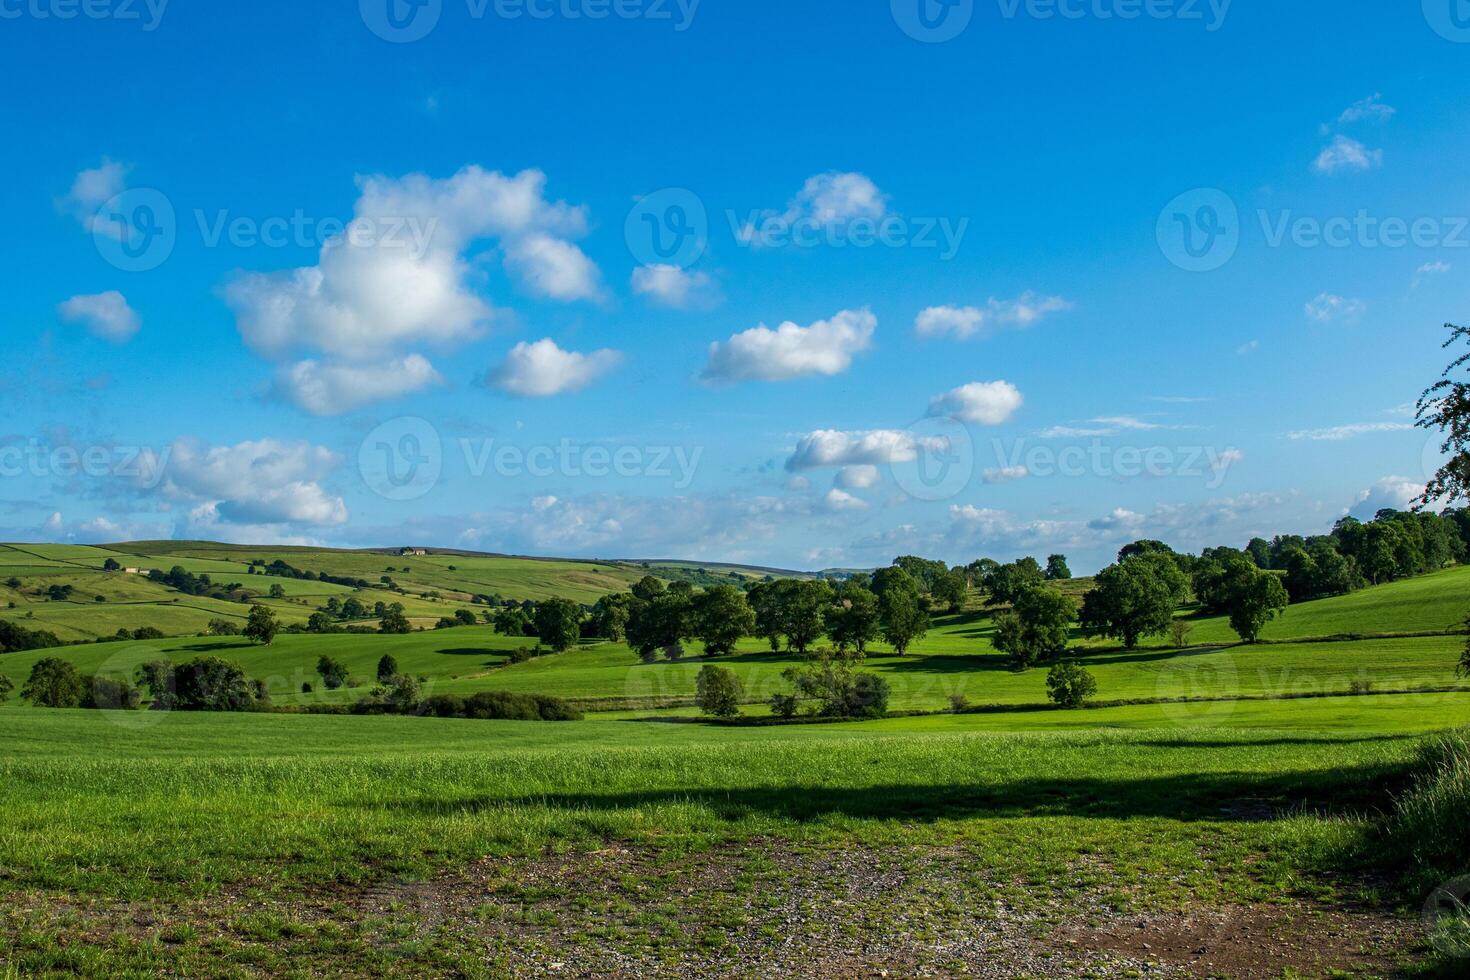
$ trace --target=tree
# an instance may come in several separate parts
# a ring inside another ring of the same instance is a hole
[[[1097,685],[1094,677],[1084,668],[1071,661],[1065,661],[1056,665],[1048,672],[1047,681],[1048,697],[1057,704],[1066,708],[1074,708],[1081,707],[1089,697],[1096,693]]]
[[[1214,548],[1206,550],[1195,564],[1192,577],[1194,593],[1201,606],[1208,612],[1224,612],[1228,607],[1230,599],[1243,581],[1247,581],[1259,571],[1254,561],[1245,553],[1232,548]]]
[[[706,590],[695,599],[693,618],[695,636],[702,640],[708,655],[726,655],[732,653],[739,640],[754,633],[756,626],[756,615],[743,591],[731,585],[718,585]]]
[[[627,641],[645,662],[652,662],[660,651],[674,651],[689,634],[690,607],[688,601],[678,593],[666,591],[650,601],[640,601],[633,605],[627,629]]]
[[[0,674],[0,704],[4,704],[14,689],[14,684],[7,675]]]
[[[379,625],[379,632],[385,634],[409,634],[412,630],[412,626],[405,614],[403,604],[394,602],[383,610],[380,616]]]
[[[474,626],[478,621],[474,611],[463,608],[455,610],[454,618],[457,623],[462,626]],[[578,607],[578,612],[580,616],[580,607]]]
[[[201,657],[178,666],[175,670],[175,706],[182,710],[213,711],[248,711],[255,707],[257,687],[246,678],[242,668],[237,664],[214,657]]]
[[[37,707],[60,708],[74,708],[79,706],[86,695],[86,684],[74,665],[67,661],[52,657],[46,657],[36,662],[33,666],[28,679],[21,690],[21,697]]]
[[[936,574],[933,579],[930,591],[935,600],[946,605],[949,613],[956,614],[963,610],[968,591],[966,578],[961,570],[955,569]]]
[[[278,632],[278,625],[273,610],[268,607],[259,604],[252,606],[243,634],[252,642],[270,646]]]
[[[702,667],[696,679],[696,703],[704,713],[718,717],[732,717],[738,715],[740,700],[743,696],[743,687],[733,671],[717,666],[708,664]]]
[[[1251,579],[1242,583],[1230,600],[1229,617],[1231,628],[1247,643],[1255,643],[1263,626],[1288,605],[1289,596],[1279,577],[1273,572],[1257,571]]]
[[[368,614],[367,608],[361,600],[354,596],[347,599],[342,603],[341,612],[342,619],[355,620],[367,618]]]
[[[151,709],[156,710],[172,710],[177,707],[177,672],[173,663],[166,660],[153,660],[140,665],[135,672],[135,681],[138,686],[148,690],[151,697]]]
[[[1048,556],[1045,572],[1045,578],[1049,581],[1057,581],[1070,580],[1072,576],[1066,557],[1059,553]]]
[[[860,582],[849,580],[836,591],[835,604],[827,616],[829,637],[840,650],[853,649],[860,653],[866,652],[866,645],[881,636],[881,619],[878,596]]]
[[[823,650],[813,655],[808,664],[787,669],[782,675],[792,683],[799,697],[816,700],[821,703],[820,714],[830,717],[880,717],[885,714],[890,691],[887,681],[874,674],[853,670],[854,657]],[[785,715],[785,705],[772,698],[773,711]]]
[[[996,566],[986,578],[985,587],[989,593],[988,604],[992,606],[1014,604],[1026,590],[1042,585],[1046,579],[1045,572],[1034,558],[1027,557],[1008,564]]]
[[[1076,619],[1077,611],[1073,601],[1057,589],[1046,587],[1032,587],[1019,597],[1011,610],[996,617],[996,628],[991,643],[998,651],[1008,654],[1018,669],[1024,669],[1036,663],[1060,656],[1069,642],[1071,625]]]
[[[284,588],[281,584],[277,583],[271,585],[269,591],[269,597],[275,599],[284,599],[286,594]]]
[[[784,634],[784,624],[782,618],[782,602],[778,581],[766,581],[754,584],[747,592],[747,598],[754,612],[756,623],[753,634],[768,640],[772,652],[779,651]]]
[[[113,571],[119,571],[122,567],[117,560],[109,557],[104,562],[102,567],[104,571],[112,572]]]
[[[1257,537],[1250,540],[1247,546],[1246,551],[1259,568],[1270,570],[1271,566],[1270,544],[1261,538]]]
[[[922,607],[916,584],[911,577],[905,576],[906,580],[890,581],[879,597],[879,614],[882,636],[900,656],[905,655],[912,643],[926,634],[930,624],[928,612]]]
[[[241,627],[233,621],[221,618],[215,618],[208,621],[207,632],[213,636],[231,636],[240,635]]]
[[[511,606],[499,610],[496,614],[493,626],[495,633],[508,636],[525,636],[533,624],[531,618],[524,609],[518,606]]]
[[[620,642],[625,638],[631,605],[634,600],[631,593],[616,593],[602,596],[593,607],[590,623],[592,634],[614,642]]]
[[[667,590],[665,584],[660,580],[652,576],[645,576],[632,586],[631,593],[635,598],[645,601],[651,601],[664,594]]]
[[[538,603],[535,614],[535,624],[537,635],[541,642],[558,653],[567,651],[579,638],[582,619],[582,607],[576,603],[564,598],[551,598]]]
[[[322,633],[331,632],[336,629],[335,620],[329,613],[322,611],[316,611],[309,616],[307,624],[307,631],[314,633]]]
[[[377,680],[381,683],[386,683],[393,677],[399,673],[398,665],[395,658],[390,654],[386,654],[380,658],[377,666],[376,673]]]
[[[1175,609],[1182,601],[1188,589],[1187,581],[1171,555],[1145,552],[1134,555],[1100,572],[1094,581],[1094,587],[1084,597],[1081,619],[1082,626],[1088,633],[1121,639],[1129,650],[1135,648],[1142,637],[1162,634],[1170,627]]]
[[[1470,353],[1465,353],[1454,359],[1443,371],[1440,379],[1424,391],[1417,404],[1416,426],[1426,429],[1437,429],[1444,435],[1440,450],[1450,457],[1427,483],[1417,505],[1423,507],[1438,501],[1450,502],[1470,498],[1470,381],[1454,378],[1456,372],[1470,362]],[[1448,348],[1460,341],[1470,342],[1470,328],[1444,324],[1450,334],[1443,347]]]
[[[780,596],[782,629],[792,649],[804,655],[809,647],[824,635],[826,630],[825,615],[833,600],[832,588],[823,580],[786,580],[781,583],[778,591]]]
[[[330,690],[335,690],[341,688],[349,678],[349,672],[347,667],[339,661],[327,655],[321,655],[317,663],[316,668],[317,673],[321,675],[325,687]]]

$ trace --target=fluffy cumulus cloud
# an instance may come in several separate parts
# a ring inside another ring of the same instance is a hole
[[[967,339],[988,334],[1005,327],[1030,328],[1048,315],[1072,309],[1073,304],[1059,296],[1043,296],[1027,291],[1018,298],[1006,300],[991,298],[984,307],[968,306],[936,306],[927,308],[919,313],[915,321],[915,330],[919,337],[928,338],[948,336],[958,339]]]
[[[505,360],[490,372],[486,382],[499,390],[520,397],[547,397],[584,388],[618,365],[622,357],[617,351],[601,350],[586,354],[562,349],[551,339],[543,339],[534,343],[520,343],[513,348]]]
[[[845,467],[839,471],[834,481],[836,487],[845,490],[854,490],[867,489],[874,486],[880,481],[881,475],[877,466],[866,464],[860,464]]]
[[[1357,140],[1338,133],[1327,147],[1322,150],[1314,162],[1314,168],[1319,174],[1334,175],[1346,172],[1362,172],[1381,166],[1383,161],[1383,151],[1379,149],[1370,149]]]
[[[113,222],[99,215],[99,209],[109,200],[126,189],[126,175],[128,167],[124,164],[104,158],[99,167],[81,170],[76,176],[68,193],[56,202],[58,209],[74,218],[89,232],[121,237],[123,233]]]
[[[1366,312],[1367,306],[1362,300],[1323,292],[1305,305],[1305,314],[1310,321],[1323,324],[1341,322],[1351,322],[1357,320]]]
[[[823,499],[823,505],[827,510],[835,512],[860,511],[867,509],[869,505],[863,500],[839,488],[831,488]]]
[[[318,416],[335,416],[374,402],[403,396],[442,382],[442,378],[427,359],[420,355],[413,355],[372,363],[324,363],[310,359],[283,366],[275,380],[278,392],[302,409]]]
[[[228,283],[223,293],[246,343],[262,356],[281,362],[304,354],[325,359],[301,372],[304,379],[320,379],[343,367],[379,366],[365,399],[323,398],[317,404],[344,411],[376,399],[418,390],[386,381],[407,364],[423,387],[433,370],[403,356],[418,347],[448,348],[478,338],[497,312],[477,289],[483,268],[474,248],[498,246],[507,271],[533,294],[560,301],[594,298],[600,290],[598,270],[573,241],[587,232],[585,210],[545,197],[545,175],[532,169],[510,176],[472,166],[442,180],[422,175],[359,178],[360,195],[346,233],[323,244],[315,266],[272,273],[245,273]]]
[[[645,297],[655,304],[676,309],[682,309],[708,305],[716,299],[716,292],[713,280],[707,273],[686,270],[674,265],[652,265],[638,267],[633,271],[631,282],[634,293]]]
[[[869,349],[878,321],[868,309],[856,311],[844,310],[828,320],[818,321],[806,327],[787,321],[774,330],[763,324],[733,336],[727,342],[711,344],[708,362],[702,374],[703,380],[711,384],[727,384],[745,381],[783,381],[812,376],[838,375],[850,367],[855,356]]]
[[[786,463],[786,469],[791,472],[830,467],[880,466],[913,461],[925,443],[913,433],[905,430],[875,430],[852,432],[833,430],[819,430],[802,437]],[[935,448],[943,448],[936,443]]]
[[[286,442],[270,439],[243,442],[230,446],[209,447],[183,438],[170,445],[167,459],[156,461],[165,474],[163,493],[189,506],[190,524],[207,527],[219,522],[244,525],[274,525],[291,524],[330,526],[345,524],[350,514],[343,499],[326,491],[320,483],[340,465],[340,457],[328,449],[303,442]]]
[[[74,296],[58,305],[58,313],[64,321],[80,324],[96,336],[117,343],[125,342],[137,333],[141,325],[140,317],[130,306],[123,295],[116,291],[107,291],[99,294]]]
[[[954,389],[931,400],[929,414],[936,417],[948,416],[964,422],[985,425],[999,425],[1009,420],[1022,405],[1024,400],[1020,391],[1013,385],[1005,381],[974,382]]]
[[[887,198],[869,177],[861,173],[832,171],[810,177],[783,211],[767,210],[748,222],[741,230],[739,238],[749,244],[762,244],[764,236],[776,227],[789,230],[792,226],[809,225],[819,229],[840,230],[859,220],[877,222],[888,214]]]
[[[1401,476],[1390,476],[1377,481],[1373,486],[1359,493],[1348,513],[1363,520],[1371,519],[1381,509],[1407,510],[1420,500],[1425,490],[1424,482]]]

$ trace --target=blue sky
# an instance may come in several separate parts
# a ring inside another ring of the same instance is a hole
[[[165,536],[363,546],[408,543],[587,557],[683,557],[805,567],[874,565],[911,552],[957,561],[1062,551],[1091,571],[1127,540],[1154,535],[1191,549],[1284,531],[1321,532],[1344,512],[1405,503],[1437,458],[1403,409],[1443,366],[1440,324],[1463,317],[1470,266],[1469,41],[1445,2],[1394,5],[982,0],[945,7],[918,0],[777,3],[674,0],[396,1],[396,33],[383,0],[315,5],[43,0],[0,0],[0,57],[12,96],[2,102],[6,282],[0,537],[84,542]]]

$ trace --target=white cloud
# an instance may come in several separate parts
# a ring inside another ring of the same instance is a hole
[[[1116,430],[1112,428],[1084,427],[1057,425],[1041,430],[1038,434],[1040,438],[1047,439],[1080,438],[1099,438],[1115,434]]]
[[[529,344],[522,341],[513,348],[503,363],[492,370],[487,379],[489,384],[507,393],[522,397],[544,397],[582,389],[615,367],[622,357],[614,350],[600,350],[586,354],[561,349],[555,342],[548,338]]]
[[[427,359],[415,354],[378,364],[355,364],[323,363],[313,360],[305,360],[281,369],[276,381],[277,389],[300,408],[319,416],[339,415],[371,403],[413,393],[443,380]]]
[[[1348,298],[1324,292],[1305,305],[1304,309],[1308,319],[1318,323],[1328,323],[1342,321],[1353,321],[1359,318],[1366,312],[1367,306],[1361,299]]]
[[[1109,531],[1139,527],[1144,523],[1145,517],[1141,514],[1122,508],[1116,508],[1109,515],[1088,522],[1088,528],[1095,530],[1104,530]]]
[[[834,487],[825,496],[823,502],[824,507],[831,511],[849,511],[864,510],[868,508],[867,502],[844,491]]]
[[[538,232],[511,243],[507,248],[507,268],[518,274],[527,287],[537,294],[560,301],[591,300],[600,296],[600,275],[596,266],[576,244]]]
[[[911,432],[900,430],[877,430],[850,432],[831,430],[819,430],[802,437],[786,464],[786,469],[791,472],[826,467],[878,466],[914,461],[922,442]]]
[[[328,449],[303,442],[289,443],[271,439],[242,442],[236,445],[210,448],[183,438],[171,444],[169,457],[163,464],[166,473],[165,492],[180,499],[196,502],[194,521],[206,524],[219,520],[236,524],[277,524],[340,525],[348,521],[349,513],[342,497],[329,494],[319,483],[340,464],[340,457]]]
[[[1184,427],[1151,422],[1127,415],[1094,417],[1085,426],[1065,425],[1052,426],[1039,432],[1039,436],[1046,439],[1067,438],[1098,438],[1116,435],[1121,431],[1150,431],[1179,429]]]
[[[58,305],[58,313],[67,322],[80,323],[95,336],[117,343],[125,342],[137,333],[141,324],[139,315],[131,308],[123,295],[116,291],[107,291],[99,294],[74,296]]]
[[[1423,281],[1432,276],[1441,275],[1450,272],[1452,267],[1449,263],[1442,261],[1434,261],[1422,265],[1417,269],[1410,287],[1417,289]]]
[[[1408,510],[1423,496],[1425,486],[1423,482],[1400,476],[1390,476],[1378,481],[1370,488],[1361,492],[1349,512],[1353,516],[1369,520],[1381,509]]]
[[[1382,102],[1382,93],[1374,94],[1351,105],[1341,113],[1338,119],[1339,124],[1346,125],[1361,121],[1388,122],[1396,113],[1397,109]]]
[[[705,272],[691,272],[674,265],[653,265],[634,268],[632,275],[632,287],[635,294],[647,297],[656,304],[677,309],[682,309],[704,304],[714,299],[714,284],[712,278]]]
[[[982,475],[984,482],[988,484],[998,484],[1023,479],[1030,475],[1027,467],[1020,465],[1007,467],[985,469]]]
[[[1160,424],[1144,421],[1132,416],[1105,416],[1095,418],[1090,421],[1098,424],[1112,427],[1118,429],[1123,429],[1137,431],[1149,431],[1167,428]]]
[[[788,321],[773,330],[763,324],[733,336],[725,343],[711,343],[708,362],[702,374],[705,382],[717,384],[747,381],[782,381],[815,375],[830,376],[846,371],[857,354],[869,349],[877,323],[876,317],[867,309],[855,311],[842,311],[830,319],[804,327]]]
[[[835,171],[809,177],[783,213],[768,209],[739,231],[740,240],[749,244],[761,244],[764,233],[776,224],[788,226],[806,224],[826,229],[840,229],[857,220],[879,221],[888,213],[886,198],[871,179],[860,173]]]
[[[97,168],[82,170],[77,174],[67,195],[57,201],[58,209],[74,217],[87,231],[121,237],[122,233],[112,222],[99,219],[98,209],[109,200],[126,189],[127,165],[105,158]]]
[[[989,299],[985,308],[976,307],[934,306],[921,311],[915,319],[915,331],[921,337],[953,336],[958,339],[967,339],[1003,326],[1030,327],[1049,314],[1070,310],[1074,304],[1058,296],[1040,296],[1029,291],[1014,299],[1009,300]]]
[[[1358,141],[1340,134],[1335,136],[1331,144],[1322,150],[1314,162],[1314,169],[1319,173],[1331,175],[1346,171],[1365,171],[1382,165],[1384,152],[1380,149],[1369,149]]]
[[[834,481],[837,487],[848,490],[867,489],[876,485],[880,480],[880,471],[876,466],[865,464],[844,467],[839,471]]]
[[[954,389],[931,400],[929,411],[930,416],[949,416],[968,423],[988,425],[999,425],[1009,420],[1022,405],[1024,400],[1020,391],[1013,385],[1005,381],[974,382]]]
[[[1342,441],[1359,435],[1412,430],[1414,426],[1406,423],[1388,422],[1375,422],[1343,425],[1329,428],[1296,431],[1288,433],[1288,439],[1299,441]]]

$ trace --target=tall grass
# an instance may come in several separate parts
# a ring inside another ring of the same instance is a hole
[[[1394,809],[1386,824],[1387,834],[1396,855],[1410,862],[1413,884],[1431,884],[1446,877],[1470,872],[1470,727],[1432,736],[1421,745],[1409,788],[1396,799]]]

